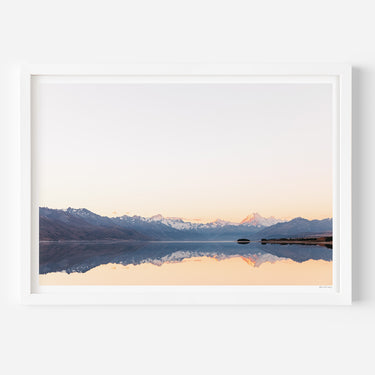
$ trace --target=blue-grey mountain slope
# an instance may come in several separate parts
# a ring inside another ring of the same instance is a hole
[[[218,220],[211,223],[193,223],[184,221],[179,218],[168,218],[158,215],[148,218],[137,216],[106,217],[98,215],[84,208],[79,209],[69,208],[64,210],[41,207],[39,211],[40,232],[40,240],[44,241],[73,240],[154,240],[193,241],[197,240],[204,241],[221,241],[225,240],[234,241],[238,238],[260,239],[265,238],[300,237],[332,232],[332,219],[316,220],[310,220],[298,218],[285,222],[279,222],[274,218],[264,218],[257,214],[250,215],[240,223],[234,223]]]
[[[302,237],[330,233],[332,232],[332,219],[314,220],[309,220],[299,217],[283,223],[278,223],[269,227],[264,228],[257,232],[256,236],[259,240],[259,238],[265,238],[269,239],[274,238],[285,238]]]

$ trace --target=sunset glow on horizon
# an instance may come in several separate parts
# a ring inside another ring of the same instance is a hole
[[[263,217],[321,219],[332,218],[332,86],[328,84],[278,84],[230,83],[210,84],[156,83],[144,84],[74,83],[66,84],[45,82],[36,84],[35,111],[32,130],[34,135],[35,168],[39,206],[61,209],[69,207],[84,208],[104,216],[136,215],[150,217],[159,214],[194,222],[212,222],[218,219],[239,223],[250,213],[259,212]]]

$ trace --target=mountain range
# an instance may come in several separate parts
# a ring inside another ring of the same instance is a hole
[[[288,221],[272,217],[266,218],[257,213],[251,214],[239,223],[235,223],[219,219],[209,223],[195,223],[186,221],[180,218],[170,218],[160,215],[156,215],[148,218],[139,216],[126,216],[112,217],[100,216],[84,208],[53,209],[45,207],[39,207],[39,237],[41,241],[76,240],[165,240],[187,241],[192,240],[235,240],[241,237],[252,239],[309,236],[332,233],[332,219],[314,220],[309,220],[299,217]]]

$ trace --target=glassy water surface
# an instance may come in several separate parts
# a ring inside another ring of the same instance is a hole
[[[51,273],[62,272],[68,276],[72,273],[86,273],[96,267],[111,264],[126,266],[133,266],[152,265],[151,271],[159,267],[197,260],[215,260],[224,265],[226,260],[232,260],[230,272],[233,272],[234,260],[239,260],[241,265],[248,265],[259,270],[272,267],[276,272],[276,264],[282,262],[290,262],[297,271],[306,272],[295,267],[309,261],[323,261],[324,263],[332,261],[332,249],[324,246],[291,244],[263,244],[256,242],[244,245],[237,244],[237,242],[166,242],[120,241],[79,241],[77,242],[40,242],[40,275]],[[207,277],[205,269],[195,264],[189,267],[194,271],[194,275],[201,273],[202,278]],[[141,273],[142,267],[132,267]],[[173,283],[173,277],[171,272],[171,283]],[[225,267],[220,271],[225,273]],[[185,282],[189,282],[188,275]],[[181,267],[180,272],[185,272]]]

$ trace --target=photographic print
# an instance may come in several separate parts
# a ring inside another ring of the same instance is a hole
[[[333,89],[330,83],[306,82],[107,82],[41,80],[36,86],[34,104],[36,108],[32,124],[37,203],[39,212],[39,282],[41,286],[58,285],[184,285],[333,286]]]

